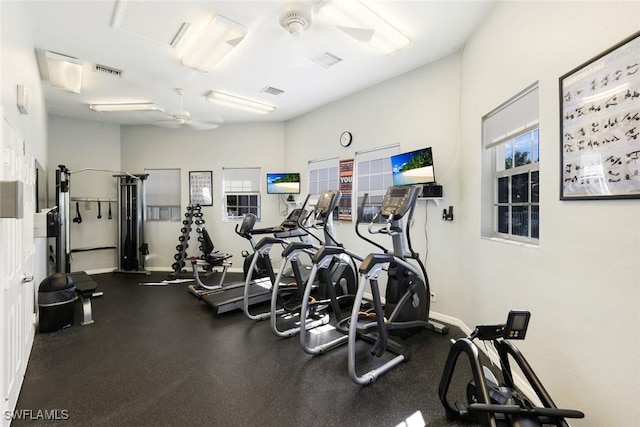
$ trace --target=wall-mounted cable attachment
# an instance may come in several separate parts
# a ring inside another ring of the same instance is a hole
[[[453,221],[454,217],[453,212],[453,206],[449,206],[448,211],[447,209],[443,209],[443,212],[442,219],[446,221]]]

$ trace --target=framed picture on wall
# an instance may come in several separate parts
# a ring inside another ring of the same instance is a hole
[[[189,185],[190,203],[191,205],[212,206],[212,171],[189,171]]]
[[[560,133],[561,145],[560,200],[640,198],[640,31],[564,75],[560,79]]]

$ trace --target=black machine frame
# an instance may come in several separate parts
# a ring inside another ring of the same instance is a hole
[[[570,427],[565,418],[583,418],[584,414],[580,411],[558,408],[534,371],[517,347],[509,340],[524,339],[529,321],[530,313],[525,311],[515,311],[511,310],[506,324],[477,326],[473,333],[467,337],[453,340],[439,386],[439,397],[445,409],[447,419],[452,420],[459,419],[478,422],[483,427],[520,426],[532,426],[553,425],[563,427]],[[464,354],[468,357],[473,378],[467,389],[467,394],[473,389],[473,395],[468,404],[457,402],[453,407],[447,398],[449,389],[459,357]],[[499,356],[502,380],[498,385],[496,379],[487,373],[487,369],[482,365],[478,348],[472,341],[476,338],[485,341],[491,341]],[[518,366],[543,406],[537,406],[517,390],[511,365],[511,359]]]

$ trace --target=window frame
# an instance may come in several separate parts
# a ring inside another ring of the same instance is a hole
[[[388,187],[393,186],[393,177],[390,156],[400,153],[400,144],[393,144],[366,150],[356,152],[354,158],[354,174],[356,211],[356,218],[365,193],[368,193],[368,199],[364,209],[364,213],[361,224],[370,223],[374,216],[381,208],[384,196]],[[371,162],[382,161],[382,172],[371,173]],[[380,186],[376,185],[372,190],[371,185],[371,176],[382,176],[382,182]],[[362,181],[365,177],[369,178],[367,189],[363,190]],[[365,173],[362,169],[366,161],[369,167]],[[376,222],[382,222],[382,218],[379,216]]]
[[[308,172],[307,170],[308,183],[307,187],[309,196],[308,209],[314,208],[319,196],[322,191],[329,190],[339,190],[340,157],[332,157],[327,159],[310,160],[308,163]],[[338,206],[333,213],[333,221],[338,221]],[[317,177],[312,176],[314,171],[318,173]],[[326,172],[326,174],[322,179],[319,175]]]
[[[493,184],[494,188],[493,205],[493,235],[502,239],[533,243],[539,241],[539,168],[540,170],[539,152],[536,160],[534,152],[536,144],[539,150],[539,130],[537,126],[509,138],[500,143],[493,146]],[[499,164],[505,162],[505,156],[499,154],[500,148],[507,144],[514,142],[523,135],[531,135],[531,146],[533,157],[529,163],[512,167],[499,170]],[[514,177],[527,174],[527,201],[513,201],[514,190],[513,183]],[[514,228],[514,208],[526,208],[527,214],[527,236],[519,235]],[[508,211],[507,232],[500,231],[500,208],[506,207]],[[500,193],[500,179],[508,178],[506,191],[508,202],[501,201]],[[533,201],[534,185],[538,186],[538,201]],[[537,183],[534,184],[532,177],[534,173],[538,174]],[[538,211],[535,215],[533,210]]]
[[[149,175],[145,182],[145,192],[144,196],[145,216],[145,221],[152,222],[174,222],[181,221],[181,174],[182,172],[180,168],[145,168],[144,173]],[[164,181],[171,178],[177,179],[177,183],[173,184],[175,192],[172,196],[168,197],[167,188],[168,186],[160,184],[162,191],[155,192],[151,191],[155,185],[153,179],[154,174],[171,171],[176,176],[172,177],[161,177],[160,179]],[[174,199],[167,202],[160,200],[155,200],[159,197],[155,193],[162,195],[159,199]]]
[[[222,175],[222,222],[238,222],[242,221],[246,213],[254,213],[259,221],[261,218],[261,211],[262,173],[260,167],[242,167],[238,168],[223,168]],[[243,178],[242,183],[238,186],[239,181],[236,176],[229,176],[229,174],[234,175],[243,174],[243,170],[248,175],[252,175],[247,179]],[[237,204],[229,205],[229,198],[235,198]],[[247,203],[242,203],[241,198],[247,197]],[[234,215],[230,214],[230,206],[232,210],[237,213]],[[229,183],[235,183],[235,185],[229,185]],[[254,203],[251,203],[252,199]]]
[[[481,233],[482,237],[528,244],[539,247],[540,237],[540,200],[539,196],[540,182],[540,151],[541,145],[539,123],[539,83],[535,82],[487,114],[482,117],[482,206]],[[515,147],[528,144],[528,148],[522,152],[529,152],[531,156],[527,163],[514,164],[517,157]],[[523,229],[517,226],[518,213],[526,211],[526,236],[523,236]],[[526,175],[526,186],[518,185],[514,188],[514,181],[521,175]],[[527,193],[526,200],[516,200],[518,188]],[[511,147],[511,165],[504,164],[509,156],[507,147]],[[528,140],[522,138],[529,134]]]

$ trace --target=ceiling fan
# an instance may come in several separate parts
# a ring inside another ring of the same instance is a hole
[[[217,128],[223,121],[220,116],[218,121],[201,121],[192,119],[190,112],[183,109],[182,101],[182,97],[184,94],[184,89],[178,88],[176,90],[179,97],[179,108],[180,109],[165,113],[170,116],[170,119],[161,120],[157,120],[154,124],[165,127],[172,128],[180,128],[184,126],[197,130],[207,130]]]

